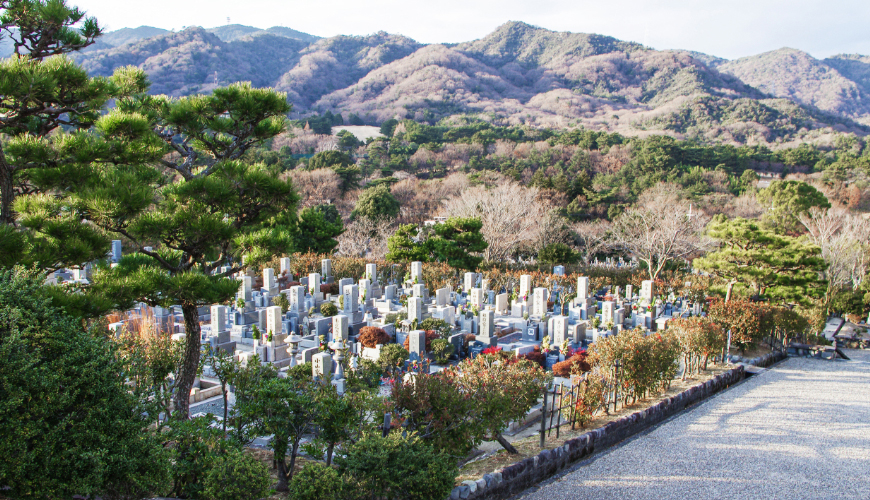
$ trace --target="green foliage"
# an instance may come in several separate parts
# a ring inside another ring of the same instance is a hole
[[[309,207],[300,211],[293,236],[295,249],[300,252],[312,252],[320,254],[331,254],[338,245],[336,238],[344,232],[343,224],[340,219],[335,222],[329,222],[322,211]]]
[[[416,432],[439,450],[460,458],[484,440],[500,439],[501,433],[509,423],[522,418],[536,403],[544,386],[552,377],[538,365],[526,360],[507,360],[497,356],[482,355],[448,367],[434,375],[419,375],[411,379],[394,384],[392,398],[395,403],[394,417],[403,419],[408,429]]]
[[[772,181],[769,187],[758,192],[757,196],[759,203],[771,209],[762,216],[764,225],[780,234],[792,234],[805,232],[798,217],[813,207],[830,208],[830,204],[825,196],[814,187],[804,182],[788,180],[790,181]]]
[[[356,138],[354,134],[346,130],[342,130],[335,135],[339,138],[339,147],[343,150],[352,150],[364,144]]]
[[[538,254],[538,260],[544,263],[553,264],[570,264],[575,263],[578,259],[578,257],[574,251],[567,245],[563,243],[551,243],[540,250]]]
[[[394,131],[398,124],[398,120],[394,119],[389,119],[384,121],[380,128],[380,133],[387,137],[392,137]]]
[[[310,430],[317,416],[316,395],[310,376],[305,381],[289,378],[262,378],[252,389],[250,400],[239,411],[244,419],[251,427],[255,435],[272,435],[271,447],[277,460],[278,491],[286,491],[288,482],[293,472],[301,438]],[[290,463],[285,462],[289,451]]]
[[[393,372],[396,368],[401,366],[408,360],[409,354],[408,350],[404,349],[401,345],[393,343],[385,345],[381,348],[379,358],[377,362],[380,367],[386,372]]]
[[[338,314],[338,308],[334,303],[330,302],[325,302],[321,305],[320,310],[321,314],[325,317],[329,317],[334,316]]]
[[[482,223],[479,218],[466,218],[452,217],[443,222],[421,228],[413,224],[401,225],[388,240],[387,260],[398,262],[420,261],[425,262],[441,262],[460,269],[475,270],[484,258],[472,254],[483,252],[488,246],[481,233]]]
[[[344,491],[346,487],[337,470],[330,466],[319,463],[308,462],[291,480],[289,486],[289,497],[298,500],[342,500],[346,498]]]
[[[452,332],[452,328],[445,320],[431,317],[423,320],[420,324],[420,329],[425,330],[433,330],[437,332],[441,338],[446,340]]]
[[[308,161],[308,170],[315,170],[323,168],[349,167],[354,165],[354,162],[348,154],[341,151],[331,150],[317,153]]]
[[[268,469],[265,465],[255,458],[241,451],[237,451],[226,455],[215,462],[205,476],[202,497],[208,500],[257,500],[267,496],[270,490],[271,482]]]
[[[360,440],[345,447],[345,456],[335,458],[339,471],[354,485],[355,498],[381,498],[387,500],[440,500],[447,497],[452,489],[458,471],[455,460],[446,454],[437,453],[419,438],[411,435],[406,438],[397,433],[391,433],[386,437],[375,433],[366,435]]]
[[[216,465],[233,455],[243,453],[237,441],[225,439],[224,434],[220,429],[212,428],[213,417],[208,416],[181,421],[177,420],[172,422],[166,437],[173,443],[172,454],[172,465],[173,482],[170,495],[177,498],[197,498],[203,496],[206,488],[210,486],[213,491],[218,485],[210,484],[209,477]],[[217,470],[216,475],[224,474],[228,471]]]
[[[0,424],[4,438],[0,440],[0,484],[11,487],[2,494],[10,499],[67,498],[80,494],[111,498],[142,497],[160,491],[166,481],[169,464],[160,442],[147,429],[152,419],[143,413],[145,406],[124,384],[125,367],[114,355],[113,347],[107,338],[84,330],[80,321],[63,312],[46,297],[41,278],[20,268],[0,271],[0,357]]]
[[[769,294],[773,298],[783,301],[807,302],[809,298],[823,293],[824,284],[819,277],[826,267],[819,248],[795,238],[775,234],[762,228],[755,222],[739,218],[728,220],[722,216],[717,216],[708,224],[707,234],[722,245],[719,249],[694,260],[693,266],[725,280],[729,283],[729,299],[733,285],[740,284],[751,287],[757,295]]]
[[[285,294],[279,293],[278,295],[272,298],[272,303],[273,305],[281,307],[282,313],[286,313],[289,309],[290,304]]]
[[[434,339],[431,344],[431,353],[434,359],[437,364],[446,364],[454,351],[454,346],[448,340],[442,339]]]
[[[357,200],[356,205],[351,215],[352,218],[364,217],[372,220],[389,219],[393,219],[399,214],[400,206],[399,202],[392,194],[388,185],[382,184],[368,188],[361,194]]]
[[[668,331],[647,336],[641,327],[633,330],[623,331],[616,335],[600,339],[591,346],[589,354],[593,366],[602,366],[606,372],[620,360],[620,380],[631,392],[635,399],[651,394],[657,394],[666,388],[677,373],[678,365],[677,360],[680,353],[680,347],[676,336]]]

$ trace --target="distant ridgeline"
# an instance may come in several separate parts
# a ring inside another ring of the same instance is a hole
[[[831,143],[833,135],[844,132],[864,136],[870,124],[870,56],[841,55],[821,61],[799,51],[785,49],[734,61],[686,51],[659,51],[600,35],[555,32],[511,21],[480,40],[452,45],[424,45],[406,37],[380,32],[372,35],[320,38],[280,26],[263,30],[234,24],[208,30],[193,26],[176,33],[147,27],[109,32],[96,44],[72,56],[94,75],[109,75],[117,66],[136,65],[146,70],[152,81],[151,91],[175,96],[209,92],[217,85],[249,80],[256,86],[270,86],[287,93],[297,119],[328,112],[347,118],[347,124],[379,125],[390,118],[409,119],[434,125],[447,117],[474,116],[499,125],[563,128],[580,126],[630,136],[662,133],[705,143],[768,144],[775,150],[779,143]],[[308,122],[313,130],[325,134],[326,122]]]

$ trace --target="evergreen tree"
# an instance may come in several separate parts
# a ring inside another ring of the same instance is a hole
[[[804,303],[811,297],[824,293],[824,283],[819,277],[826,267],[819,248],[796,238],[779,235],[762,228],[756,222],[739,218],[728,220],[722,215],[718,215],[707,226],[707,235],[720,242],[721,246],[718,250],[694,260],[694,267],[727,280],[726,302],[731,299],[733,287],[738,284],[750,287],[757,296],[767,294],[776,299]]]
[[[300,211],[294,234],[294,247],[297,252],[313,252],[319,254],[331,254],[338,245],[335,238],[343,233],[344,229],[340,218],[336,221],[332,222],[327,219],[326,215],[315,207],[309,207]]]
[[[394,219],[399,213],[400,207],[400,203],[392,194],[388,185],[384,184],[380,184],[366,190],[361,194],[351,215],[352,218],[363,217],[373,220],[384,219]]]
[[[467,218],[451,217],[444,222],[422,228],[412,224],[402,225],[388,240],[388,249],[387,260],[399,262],[419,261],[424,262],[442,262],[461,269],[474,270],[480,265],[484,257],[473,255],[484,251],[488,246],[481,233],[482,223],[479,218]]]

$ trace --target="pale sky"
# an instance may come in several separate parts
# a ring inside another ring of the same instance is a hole
[[[859,53],[870,56],[870,0],[559,0],[354,0],[138,0],[67,0],[71,4],[86,10],[110,30],[145,25],[177,30],[190,24],[208,28],[226,24],[228,16],[232,23],[259,27],[284,26],[319,36],[362,35],[382,31],[405,35],[423,43],[449,43],[467,41],[482,37],[506,21],[521,21],[552,30],[603,34],[644,44],[656,49],[687,49],[732,59],[786,47],[804,50],[819,58],[841,53]]]

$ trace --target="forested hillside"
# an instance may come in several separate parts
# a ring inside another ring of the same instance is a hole
[[[287,93],[295,118],[327,112],[357,116],[362,122],[378,125],[391,118],[406,119],[432,124],[446,118],[471,115],[499,125],[526,125],[534,127],[581,127],[633,136],[655,133],[710,143],[777,145],[827,141],[839,131],[864,135],[870,122],[870,64],[864,56],[839,56],[821,61],[789,48],[734,61],[689,51],[660,51],[606,36],[552,31],[510,21],[483,38],[465,43],[424,45],[406,37],[381,32],[367,36],[339,36],[323,39],[280,26],[265,30],[236,24],[205,30],[195,26],[176,33],[144,27],[107,33],[97,44],[73,56],[93,75],[108,75],[119,66],[134,65],[146,70],[152,82],[151,92],[179,96],[202,92],[236,81],[250,81],[257,87],[271,86]]]

